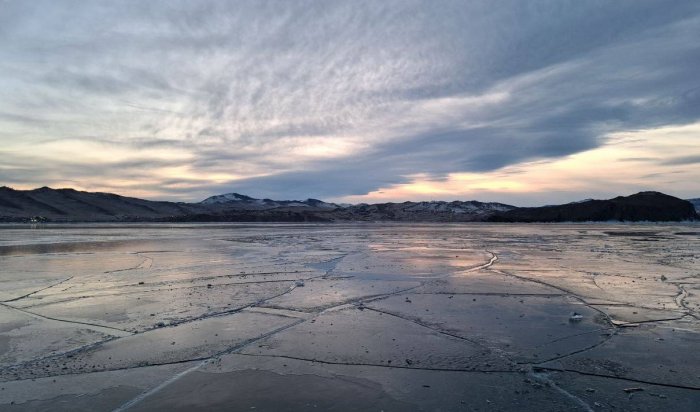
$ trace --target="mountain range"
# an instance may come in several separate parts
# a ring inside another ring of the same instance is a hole
[[[54,189],[46,187],[32,190],[17,190],[7,187],[0,187],[0,222],[21,222],[36,221],[59,222],[311,222],[386,221],[413,222],[551,222],[574,221],[676,221],[699,220],[696,210],[700,208],[700,199],[683,200],[657,192],[642,192],[634,195],[606,200],[588,200],[561,205],[523,208],[500,203],[487,203],[475,201],[440,201],[342,205],[314,199],[298,200],[283,200],[259,199],[236,193],[217,195],[196,203],[152,201],[108,193],[78,191],[73,189]]]

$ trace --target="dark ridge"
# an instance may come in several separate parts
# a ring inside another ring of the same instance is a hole
[[[5,199],[5,197],[9,197],[9,195],[14,194],[15,190],[5,186],[1,186],[0,189],[0,207],[4,207],[9,208],[20,210],[21,208],[20,206],[14,203],[9,200]]]
[[[117,215],[112,211],[94,204],[85,200],[81,198],[79,194],[77,196],[76,193],[80,193],[72,189],[61,189],[57,190],[64,195],[63,196],[71,200],[87,206],[91,208],[99,213],[111,216]]]
[[[697,198],[693,199],[688,199],[689,202],[695,207],[696,211],[696,212],[700,213],[700,198]]]
[[[14,209],[21,210],[21,207],[7,200],[1,199],[0,200],[0,206]]]
[[[40,213],[43,209],[45,212],[49,212],[61,215],[67,215],[68,212],[60,209],[35,198],[29,194],[31,192],[25,192],[16,190],[12,190],[17,200],[16,199],[16,203],[27,202],[31,206],[39,208]],[[44,189],[49,189],[47,188],[41,188]]]
[[[139,203],[128,198],[113,194],[104,194],[112,198],[117,202],[143,210],[147,211],[151,213],[158,213],[158,210],[147,205]]]
[[[657,192],[642,192],[626,197],[620,196],[607,200],[589,200],[581,202],[561,205],[527,208],[519,208],[493,215],[487,220],[497,222],[568,222],[603,221],[625,221],[629,222],[648,221],[681,221],[698,220],[698,216],[693,206],[690,202]]]

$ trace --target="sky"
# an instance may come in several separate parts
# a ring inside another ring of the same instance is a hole
[[[111,192],[150,199],[198,201],[212,195],[231,192],[276,199],[316,198],[351,203],[417,200],[483,200],[530,206],[630,194],[652,189],[684,198],[700,197],[700,3],[696,1],[595,0],[347,1],[126,1],[0,0],[0,184],[20,189],[48,186]]]

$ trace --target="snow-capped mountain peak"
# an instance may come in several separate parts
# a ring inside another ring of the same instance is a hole
[[[243,195],[236,193],[228,193],[226,194],[212,196],[200,202],[200,204],[210,205],[215,204],[220,204],[236,202],[248,202],[255,201],[256,199]]]
[[[312,208],[335,209],[340,207],[338,205],[311,198],[302,201],[292,200],[286,200],[258,199],[248,196],[235,193],[229,193],[220,195],[212,196],[200,202],[200,204],[210,206],[231,207],[247,209],[269,209],[286,207],[303,208]]]

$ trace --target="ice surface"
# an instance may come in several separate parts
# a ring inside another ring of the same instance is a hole
[[[691,411],[700,401],[700,313],[700,228],[695,224],[460,225],[394,224],[322,225],[303,224],[159,225],[0,226],[0,410],[124,410],[225,409],[288,410],[310,407],[345,410],[660,410]],[[645,389],[631,394],[623,390],[631,386]]]

